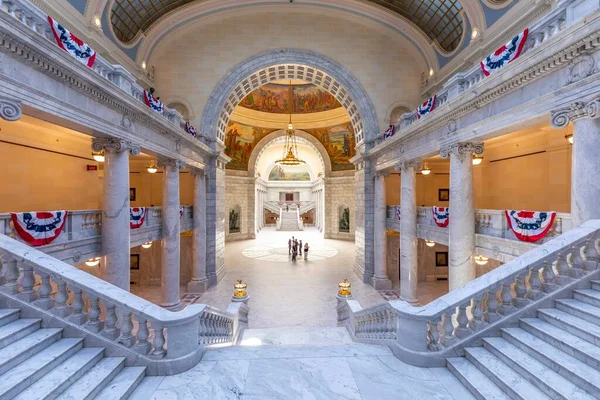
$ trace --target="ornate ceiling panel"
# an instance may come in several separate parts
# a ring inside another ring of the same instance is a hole
[[[446,51],[451,52],[459,46],[463,33],[463,19],[461,14],[462,6],[458,0],[366,0],[386,8],[406,18],[416,25],[432,40],[437,40],[441,48]]]

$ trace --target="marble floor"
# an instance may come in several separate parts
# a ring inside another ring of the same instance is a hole
[[[147,377],[133,394],[130,400],[182,400],[186,399],[209,400],[362,400],[470,400],[475,399],[446,368],[420,368],[408,365],[397,359],[387,347],[353,343],[344,328],[273,328],[267,329],[252,329],[245,331],[241,346],[209,349],[196,367],[181,374],[164,377]]]

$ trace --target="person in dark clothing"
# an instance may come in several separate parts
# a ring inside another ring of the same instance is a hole
[[[299,244],[298,251],[300,256],[302,256],[302,240],[299,240]]]
[[[292,241],[290,238],[288,241],[288,251],[291,256],[292,243]]]

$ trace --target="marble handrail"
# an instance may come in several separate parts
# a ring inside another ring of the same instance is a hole
[[[343,322],[355,339],[382,340],[381,335],[385,332],[387,343],[391,340],[389,326],[394,325],[393,351],[400,354],[412,363],[427,363],[427,357],[419,361],[414,355],[438,353],[435,360],[439,363],[446,357],[458,354],[458,347],[475,338],[484,330],[488,331],[509,319],[512,315],[530,307],[534,309],[555,293],[572,286],[596,273],[600,264],[600,220],[592,220],[547,242],[519,257],[422,307],[412,307],[408,303],[398,300],[355,312]],[[367,330],[359,333],[357,320],[369,321]],[[338,319],[342,314],[343,308],[342,304],[338,308]],[[391,307],[396,311],[393,318],[389,311]]]
[[[47,20],[47,15],[41,10],[28,0],[0,0],[0,17],[4,14],[14,18],[33,31],[48,41],[55,43],[52,33]],[[143,88],[138,84],[135,76],[120,65],[114,65],[109,62],[98,53],[92,70],[100,76],[118,87],[122,90],[129,96],[134,98],[143,103]],[[170,109],[165,106],[162,116],[170,123],[174,125],[182,136],[190,136],[185,130],[185,120],[181,114],[175,109]],[[201,140],[205,144],[209,144],[209,139],[199,132],[197,139]],[[147,113],[158,114],[148,108]],[[56,52],[62,52],[62,50],[56,45]],[[81,68],[89,69],[82,65]],[[57,21],[60,23],[64,21]]]

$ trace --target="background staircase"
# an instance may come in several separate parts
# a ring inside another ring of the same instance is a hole
[[[281,224],[279,231],[299,231],[301,230],[298,224],[298,220],[297,211],[294,209],[288,212],[284,210],[282,211]]]
[[[84,347],[82,338],[63,338],[63,329],[53,328],[41,328],[41,319],[37,318],[27,319],[19,318],[20,309],[0,309],[0,399],[34,400],[41,399],[82,400],[95,398],[105,400],[127,399],[145,375],[145,367],[125,367],[125,357],[104,357],[104,348]]]
[[[483,347],[472,347],[464,349],[467,356],[447,359],[447,366],[464,385],[479,399],[521,399],[525,400],[546,399],[558,399],[579,400],[600,398],[600,281],[591,281],[589,288],[573,290],[573,298],[555,300],[555,308],[537,309],[537,318],[520,318],[518,326],[501,329],[501,337],[491,337],[483,338]]]

